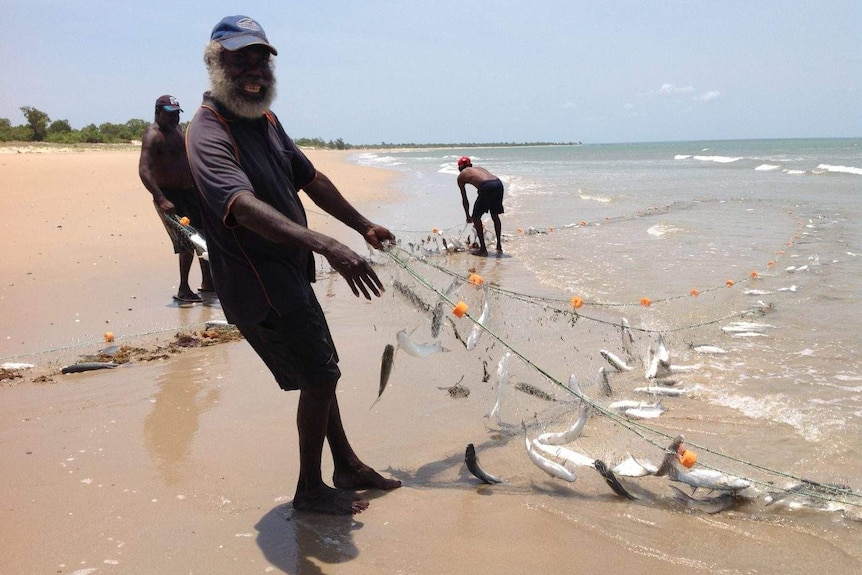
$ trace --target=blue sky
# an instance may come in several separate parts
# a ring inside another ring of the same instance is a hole
[[[588,143],[750,138],[862,137],[862,1],[850,0],[651,1],[403,1],[225,2],[219,0],[164,3],[136,1],[2,0],[0,63],[4,78],[0,99],[0,117],[24,124],[20,106],[33,106],[80,129],[89,123],[122,123],[132,118],[152,119],[154,99],[165,92],[177,96],[189,121],[208,83],[201,56],[212,28],[224,15],[245,14],[257,18],[280,53],[277,63],[279,96],[273,107],[293,137],[341,138],[352,144],[468,142],[581,141]]]

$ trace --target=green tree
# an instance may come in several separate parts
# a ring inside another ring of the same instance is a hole
[[[50,123],[47,128],[47,135],[56,134],[66,133],[72,131],[71,126],[67,120],[63,119],[64,120],[56,120]]]
[[[43,141],[47,134],[47,127],[50,120],[49,116],[45,113],[33,107],[27,106],[20,107],[20,109],[26,119],[29,126],[32,131],[33,135],[32,139],[36,141]]]
[[[126,122],[125,126],[126,126],[130,135],[130,139],[141,140],[146,129],[151,123],[142,119],[131,119]]]

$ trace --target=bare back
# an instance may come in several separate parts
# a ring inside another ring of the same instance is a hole
[[[472,166],[466,168],[459,173],[458,180],[459,187],[463,187],[464,184],[470,184],[477,188],[484,182],[497,179],[497,177],[484,168],[476,166]]]

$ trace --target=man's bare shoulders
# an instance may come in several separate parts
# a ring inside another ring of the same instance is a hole
[[[463,169],[459,174],[458,181],[462,183],[468,183],[478,188],[483,182],[497,179],[497,177],[484,168],[474,166]]]

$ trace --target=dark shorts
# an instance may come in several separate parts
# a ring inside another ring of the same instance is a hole
[[[502,203],[504,190],[503,183],[498,179],[484,181],[478,188],[478,196],[474,204],[471,217],[476,218],[481,217],[484,213],[489,212],[492,214],[500,214],[505,212]]]
[[[304,389],[323,383],[336,383],[341,374],[338,364],[338,355],[322,310],[309,284],[307,302],[280,316],[273,310],[264,321],[256,324],[237,324],[238,329],[271,371],[282,390]]]
[[[200,231],[202,224],[197,195],[195,188],[183,189],[161,188],[164,195],[175,207],[177,217],[188,217],[193,228]],[[174,253],[190,253],[195,251],[194,245],[178,225],[154,203],[173,245]]]

